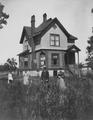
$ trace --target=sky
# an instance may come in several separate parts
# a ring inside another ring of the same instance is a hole
[[[57,17],[58,19],[70,34],[71,34],[78,38],[77,42],[76,40],[76,45],[81,49],[80,56],[80,62],[84,62],[87,56],[86,52],[87,42],[88,38],[92,35],[93,17],[93,13],[91,13],[91,9],[93,8],[93,0],[0,0],[0,1],[4,6],[5,4],[4,10],[8,15],[9,13],[9,19],[6,21],[8,22],[6,26],[5,25],[3,29],[0,29],[0,64],[2,64],[6,62],[7,58],[11,58],[14,57],[18,62],[18,58],[17,53],[18,55],[21,51],[22,53],[22,45],[19,44],[20,39],[21,37],[23,26],[30,26],[31,24],[31,17],[34,13],[36,20],[36,26],[38,26],[43,20],[43,14],[46,13],[48,18],[52,18]]]

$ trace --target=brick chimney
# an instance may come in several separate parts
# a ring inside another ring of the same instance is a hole
[[[35,64],[34,66],[35,54],[35,45],[33,36],[35,29],[35,15],[31,16],[31,42],[32,54],[32,61],[31,66],[33,70],[34,68]]]
[[[32,28],[34,32],[35,26],[35,15],[34,15],[32,16],[31,17],[31,30]]]
[[[47,14],[45,12],[43,15],[43,22],[46,22],[47,18]]]

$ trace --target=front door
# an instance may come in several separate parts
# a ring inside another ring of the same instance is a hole
[[[69,52],[65,54],[65,65],[75,64],[75,52]]]
[[[54,70],[53,72],[53,76],[57,76],[57,70]]]

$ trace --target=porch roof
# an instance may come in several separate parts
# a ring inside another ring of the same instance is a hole
[[[75,45],[70,46],[67,50],[67,52],[77,52],[82,51]]]
[[[31,51],[28,50],[24,51],[18,54],[18,56],[24,56],[29,54],[30,52]]]

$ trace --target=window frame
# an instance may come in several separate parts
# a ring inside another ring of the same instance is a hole
[[[50,47],[51,46],[59,47],[60,45],[60,35],[58,34],[52,34],[51,32],[50,37]],[[54,40],[51,39],[51,37],[54,37]],[[56,40],[56,37],[58,37],[58,40]],[[58,41],[59,44],[58,45],[56,44]],[[55,44],[51,44],[53,41],[54,43]]]
[[[51,56],[51,65],[55,67],[55,66],[59,66],[60,62],[60,60],[59,56],[60,58],[59,53],[52,53]],[[54,61],[53,56],[57,56],[57,60],[56,58],[57,62],[57,64],[54,64],[53,61],[53,59]]]
[[[28,61],[24,61],[24,67],[27,68],[28,68]]]

